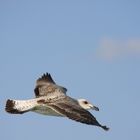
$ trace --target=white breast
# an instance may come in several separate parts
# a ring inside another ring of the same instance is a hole
[[[57,112],[49,107],[45,105],[41,105],[36,107],[33,109],[35,110],[31,110],[34,112],[45,115],[52,116],[62,116],[63,118],[63,115]]]

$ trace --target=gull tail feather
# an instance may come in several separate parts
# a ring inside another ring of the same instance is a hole
[[[5,108],[6,112],[13,114],[22,114],[26,112],[31,111],[37,104],[38,106],[37,100],[36,99],[26,100],[12,100],[8,99],[6,103],[6,104]]]

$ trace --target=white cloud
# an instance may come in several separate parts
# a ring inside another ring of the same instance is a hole
[[[100,41],[100,45],[97,49],[96,55],[100,58],[108,60],[112,60],[127,56],[133,56],[137,55],[137,56],[139,55],[140,57],[140,39],[132,39],[123,41],[121,40],[117,40],[106,38],[105,38]]]

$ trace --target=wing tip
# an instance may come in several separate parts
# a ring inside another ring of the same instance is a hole
[[[54,80],[52,78],[50,73],[46,72],[47,73],[44,73],[41,77],[37,79],[37,82],[41,81],[45,81],[50,82],[55,84]]]
[[[108,131],[110,128],[106,126],[100,126],[106,131]]]

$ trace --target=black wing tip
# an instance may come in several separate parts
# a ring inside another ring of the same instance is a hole
[[[42,77],[43,78],[44,76],[44,78],[48,76],[51,76],[51,74],[47,72],[43,74]]]
[[[39,78],[40,80],[42,79],[46,80],[45,79],[49,77],[50,78],[51,77],[50,73],[47,72],[45,73]]]
[[[41,81],[42,80],[54,83],[55,84],[54,80],[52,78],[50,73],[47,72],[43,74],[37,81]]]
[[[14,108],[15,104],[15,101],[8,99],[6,102],[5,111],[12,114],[21,114],[25,112],[22,112]]]
[[[100,126],[106,131],[108,131],[110,128],[106,126]]]

